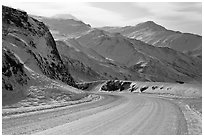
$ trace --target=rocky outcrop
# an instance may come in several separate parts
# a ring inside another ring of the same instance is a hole
[[[28,16],[26,12],[3,6],[2,11],[2,27],[3,25],[2,37],[3,47],[6,48],[12,52],[17,56],[21,63],[40,74],[43,74],[51,78],[56,80],[60,80],[68,85],[75,86],[75,83],[69,72],[69,68],[64,65],[60,57],[54,40],[48,28],[41,22],[33,18]]]
[[[127,90],[130,86],[131,82],[120,81],[116,81],[112,80],[113,81],[107,81],[101,88],[101,90],[106,91],[114,91],[119,90],[120,91]]]
[[[24,69],[24,67],[15,56],[15,55],[6,49],[3,49],[2,52],[2,101],[3,105],[8,103],[14,103],[25,97],[26,95],[25,93],[28,87],[28,83],[30,82],[30,78],[29,77],[26,73]]]

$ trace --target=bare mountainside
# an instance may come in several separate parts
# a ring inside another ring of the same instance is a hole
[[[169,30],[157,24],[152,21],[146,21],[148,22],[141,23],[136,25],[136,26],[116,27],[103,27],[99,29],[115,33],[120,33],[125,36],[131,38],[143,41],[143,42],[159,47],[168,47],[174,49],[178,51],[184,52],[191,51],[197,48],[201,48],[202,46],[202,38],[201,36],[188,33],[182,33],[178,31],[175,31]]]
[[[97,53],[95,50],[81,46],[77,41],[73,39],[68,39],[70,40],[62,41],[56,41],[57,47],[61,57],[64,63],[65,64],[69,66],[70,72],[71,74],[77,82],[83,82],[100,80],[117,79],[121,79],[125,80],[126,79],[133,80],[137,80],[146,81],[140,75],[139,77],[139,73],[133,72],[127,67],[117,62],[104,57]]]
[[[63,63],[61,59],[57,50],[55,42],[51,34],[48,29],[43,23],[36,20],[28,16],[27,13],[3,6],[3,13],[2,17],[3,33],[2,40],[3,44],[3,48],[5,48],[9,51],[13,52],[17,56],[21,62],[23,64],[35,71],[35,72],[46,75],[51,78],[61,80],[67,84],[74,85],[73,79],[70,75],[68,69]]]
[[[74,97],[79,96],[84,97],[75,93],[80,93],[81,91],[74,93],[75,89],[69,86],[76,86],[75,82],[69,72],[69,68],[63,62],[60,56],[56,47],[56,44],[51,34],[46,26],[41,22],[28,16],[26,12],[3,6],[2,13],[2,53],[3,51],[2,60],[2,85],[3,105],[9,105],[13,103],[17,103],[23,99],[27,99],[23,102],[17,106],[19,107],[26,102],[31,105],[33,104],[37,105],[45,103],[52,102],[53,98],[61,97],[68,101]],[[52,93],[51,89],[55,89],[56,93]],[[69,85],[68,87],[65,83]]]

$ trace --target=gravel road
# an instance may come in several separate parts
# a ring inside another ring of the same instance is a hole
[[[156,134],[187,134],[187,128],[185,119],[183,114],[177,105],[166,100],[154,97],[147,95],[136,94],[130,93],[114,94],[110,93],[102,93],[98,95],[104,96],[102,100],[97,101],[55,109],[47,111],[38,112],[30,113],[22,115],[6,117],[3,117],[2,122],[2,130],[3,134],[53,134],[57,135],[68,134],[101,134],[116,134],[126,134],[124,135],[133,134],[147,134],[151,135]]]

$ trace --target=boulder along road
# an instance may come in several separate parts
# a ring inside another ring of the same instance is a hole
[[[54,135],[70,134],[74,135],[79,134],[87,134],[98,135],[107,134],[111,135],[112,134],[116,135],[123,134],[127,135],[132,134],[147,134],[151,135],[156,134],[188,134],[186,122],[183,114],[177,105],[167,100],[147,95],[131,93],[123,93],[119,94],[107,93],[99,93],[97,94],[103,97],[103,98],[97,101],[59,108],[24,114],[11,116],[2,118],[2,133],[5,134],[56,134]]]

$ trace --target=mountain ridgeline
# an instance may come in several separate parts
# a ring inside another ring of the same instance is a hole
[[[100,29],[113,33],[119,33],[129,38],[140,40],[146,43],[153,45],[157,47],[168,47],[178,51],[185,52],[189,52],[199,48],[201,49],[202,47],[202,38],[201,36],[188,33],[182,33],[178,31],[175,31],[169,30],[160,25],[159,25],[152,21],[148,21],[135,25],[136,26],[116,27],[104,27],[100,28]],[[200,53],[195,55],[202,55],[201,50]]]

